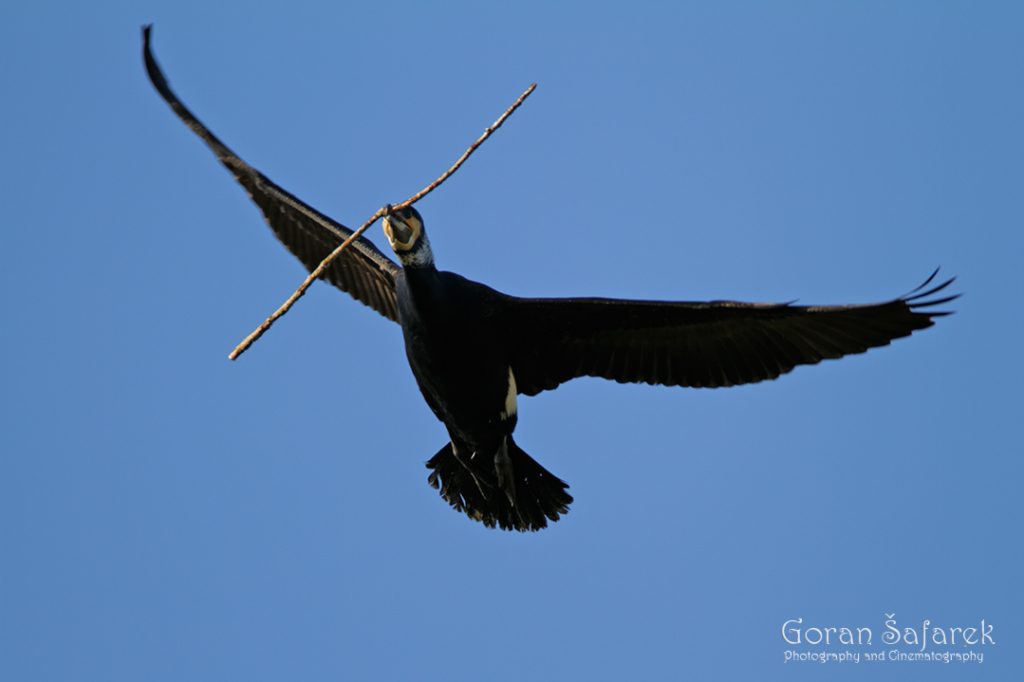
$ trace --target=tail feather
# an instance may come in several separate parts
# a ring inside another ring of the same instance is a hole
[[[507,451],[511,464],[512,483],[514,491],[510,496],[508,482],[503,480],[499,486],[499,474],[492,457],[479,457],[470,462],[462,461],[449,442],[425,464],[431,471],[428,481],[454,509],[489,527],[499,527],[505,530],[534,531],[547,527],[549,521],[554,522],[567,512],[573,499],[567,492],[568,485],[552,474],[516,445],[511,436],[507,436]]]

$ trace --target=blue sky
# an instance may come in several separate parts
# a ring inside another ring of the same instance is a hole
[[[1024,11],[1015,3],[504,3],[500,4],[100,2],[10,5],[0,11],[0,179],[3,189],[0,456],[0,678],[14,680],[1010,679],[1021,675],[1020,422],[1022,206]],[[277,244],[246,196],[150,89],[141,66],[139,27],[154,21],[156,53],[182,99],[238,153],[290,190],[348,225],[415,192],[446,167],[531,81],[540,85],[528,103],[448,184],[420,204],[440,266],[517,295],[870,302],[902,294],[941,264],[966,295],[935,328],[863,356],[798,370],[776,382],[718,391],[653,388],[582,379],[520,403],[519,444],[573,486],[570,516],[540,534],[492,532],[453,513],[427,485],[423,462],[444,443],[444,430],[422,402],[406,364],[397,327],[321,283],[239,362],[227,362],[227,352],[301,281],[301,267]],[[784,664],[781,625],[791,617],[822,626],[869,625],[880,635],[887,612],[904,625],[995,625],[984,663]]]

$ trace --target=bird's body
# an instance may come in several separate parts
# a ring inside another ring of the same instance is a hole
[[[636,301],[597,298],[531,299],[512,297],[453,273],[437,271],[421,215],[409,206],[385,216],[384,231],[401,267],[361,236],[327,268],[321,277],[401,326],[409,365],[427,404],[448,431],[449,441],[428,461],[429,481],[454,508],[487,525],[519,530],[538,530],[567,512],[571,499],[564,484],[516,445],[517,395],[535,395],[576,377],[591,376],[625,382],[694,387],[722,387],[773,379],[797,366],[863,352],[932,325],[933,318],[947,314],[933,309],[957,296],[933,297],[952,283],[951,279],[929,287],[936,273],[908,295],[873,305],[799,306],[783,303]],[[174,95],[151,54],[148,27],[144,31],[144,58],[151,81],[176,114],[208,145],[259,206],[277,237],[310,270],[353,232],[312,208],[251,167],[214,136]]]
[[[425,401],[448,430],[449,441],[427,464],[434,471],[429,480],[449,503],[487,525],[535,531],[566,512],[572,499],[565,491],[566,485],[522,451],[511,437],[517,422],[517,388],[512,364],[514,356],[507,318],[512,298],[451,272],[438,271],[418,212],[409,207],[385,218],[385,232],[404,266],[395,279],[398,321],[402,328],[407,359]],[[407,240],[396,236],[400,229]]]
[[[490,322],[495,316],[494,300],[496,292],[454,274],[430,268],[421,272],[408,270],[397,281],[399,317],[410,367],[427,402],[440,420],[444,422],[453,437],[474,448],[489,443],[513,431],[516,412],[507,413],[509,391],[509,359],[500,330]]]

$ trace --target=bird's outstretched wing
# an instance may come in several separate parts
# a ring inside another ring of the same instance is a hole
[[[261,210],[277,238],[311,271],[343,241],[352,234],[351,230],[317,211],[280,187],[240,158],[201,123],[171,90],[152,53],[150,45],[151,26],[144,26],[143,31],[144,57],[146,69],[152,84],[172,109],[211,149],[224,166],[231,172]],[[388,318],[397,321],[395,277],[401,268],[376,248],[370,241],[360,237],[332,262],[321,277]]]
[[[724,387],[773,379],[801,365],[863,352],[932,325],[932,318],[951,313],[933,311],[933,307],[954,300],[958,295],[936,298],[955,278],[930,287],[938,269],[921,286],[904,296],[881,304],[836,306],[802,306],[724,301],[702,302],[658,302],[591,298],[569,299],[509,299],[507,323],[513,370],[519,394],[533,395],[580,376],[602,377],[624,383],[641,383],[696,387]]]

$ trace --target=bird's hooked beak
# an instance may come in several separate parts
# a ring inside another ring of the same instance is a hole
[[[416,210],[410,207],[387,213],[383,220],[383,230],[392,248],[398,255],[403,256],[422,249],[426,241],[421,218]]]
[[[393,213],[384,217],[384,229],[390,240],[393,244],[404,245],[411,245],[416,231],[397,213]]]

